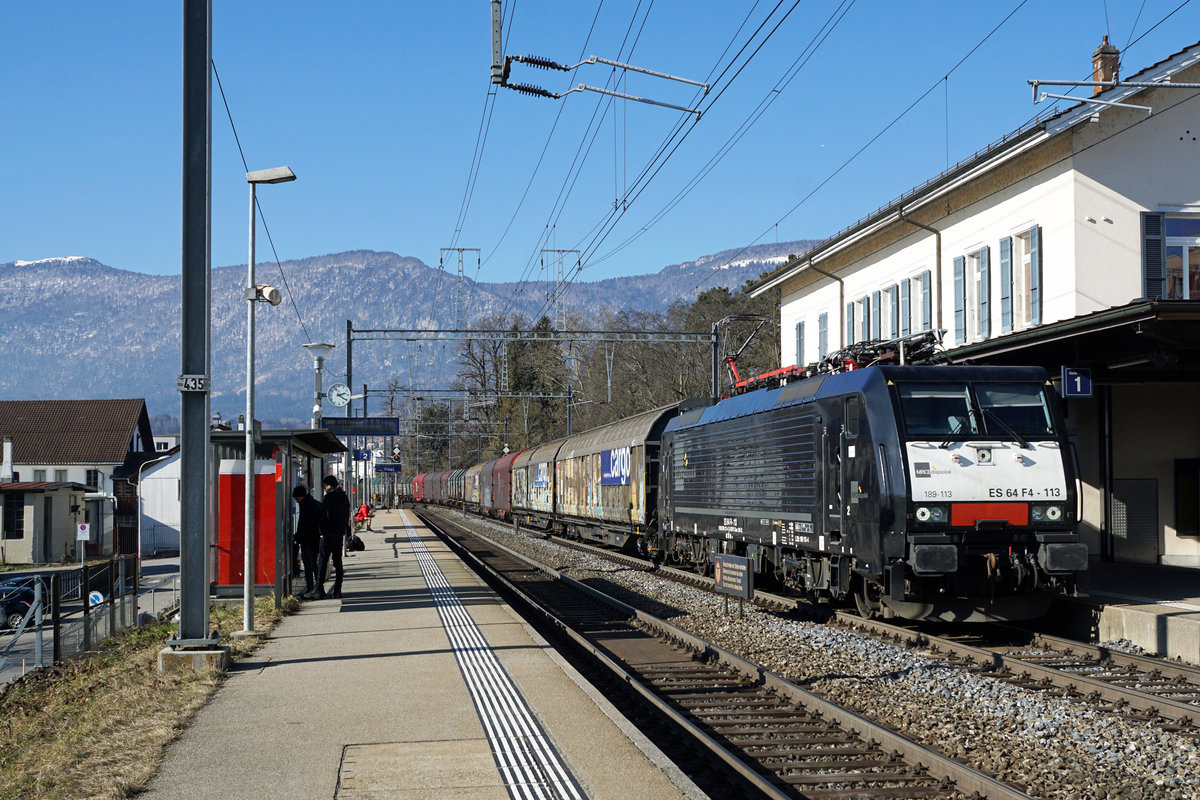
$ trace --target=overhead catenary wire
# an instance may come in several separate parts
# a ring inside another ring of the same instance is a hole
[[[737,67],[733,75],[720,88],[716,88],[768,24],[786,0],[780,0],[733,57],[712,82],[715,92],[705,98],[708,102],[702,109],[700,115],[688,115],[677,122],[675,127],[635,178],[619,208],[612,209],[601,222],[602,230],[585,247],[581,241],[579,248],[585,252],[586,259],[604,241],[627,211],[630,204],[634,202],[654,179],[699,123],[705,113],[713,107],[798,6],[801,0],[796,0],[771,28],[748,56]],[[570,283],[581,273],[586,264],[581,263],[565,282]],[[564,291],[564,287],[556,287],[555,294]]]
[[[856,160],[888,131],[906,116],[943,82],[957,70],[1007,23],[1029,0],[1022,0],[978,42],[948,70],[902,111],[882,128],[779,218],[773,222],[758,236],[727,259],[725,263],[730,263],[760,241],[776,226],[784,221]],[[702,277],[700,281],[677,297],[676,302],[691,294],[718,271],[715,267],[710,273]]]
[[[607,102],[611,105],[612,98],[600,98],[593,109],[592,116],[585,129],[578,148],[550,212],[546,223],[506,304],[506,311],[513,308],[519,295],[534,267],[538,259],[538,254],[555,228],[556,223],[580,173],[602,124],[604,119],[602,114],[598,122],[596,116],[603,104]],[[636,47],[653,4],[653,0],[648,4],[637,34],[626,55],[625,50],[642,6],[641,0],[634,11],[619,50],[619,58],[630,58]],[[610,85],[614,77],[611,73],[604,86]]]
[[[722,264],[715,267],[698,282],[677,296],[673,302],[678,302],[693,292],[719,272],[719,267],[731,262],[759,242],[774,227],[787,218],[854,160],[858,158],[866,148],[872,144],[884,133],[923,100],[937,84],[945,80],[1004,25],[1028,0],[1023,0],[1009,14],[963,57],[940,79],[907,108],[846,161],[774,223],[753,240],[733,254]],[[1180,4],[1135,39],[1129,41],[1123,51],[1134,45],[1189,4],[1192,0],[1184,0]],[[1036,115],[1025,122],[1026,125],[1036,119]],[[1141,8],[1139,8],[1138,19],[1140,19]],[[1084,79],[1090,78],[1090,73]],[[1132,38],[1133,31],[1129,34]]]
[[[714,65],[705,81],[715,88],[734,66],[745,51],[755,40],[772,19],[776,13],[786,0],[780,0],[773,8],[737,52],[721,70],[721,65],[725,56],[733,46],[753,12],[755,5],[747,15]],[[633,186],[637,187],[654,166],[657,161],[666,153],[663,163],[677,150],[678,146],[699,121],[699,117],[694,117],[691,113],[682,114],[666,137],[635,179]],[[765,43],[780,25],[795,8],[801,0],[796,0],[788,11],[763,39],[746,60],[742,64],[729,82],[719,89],[709,102],[708,107],[720,97],[732,82],[761,49]],[[618,209],[613,209],[593,227],[593,231],[600,229],[610,222],[613,215],[618,213]],[[565,280],[569,283],[582,269],[582,265]],[[620,204],[619,214],[623,215],[624,211],[628,209],[628,202]],[[647,180],[652,180],[659,170],[655,169]],[[557,286],[552,294],[557,294],[562,288]],[[690,121],[691,125],[684,132],[684,127]],[[674,140],[676,142],[675,147],[668,150]],[[630,187],[627,191],[627,195],[634,190]],[[719,68],[720,74],[713,78]],[[682,130],[684,135],[679,136]],[[516,291],[512,296],[516,297]],[[539,311],[538,316],[543,312]]]
[[[616,247],[601,256],[590,259],[587,266],[591,267],[603,262],[630,245],[647,232],[681,202],[729,153],[761,118],[829,37],[854,4],[855,0],[843,0],[792,63],[779,81],[769,89],[765,96],[699,171],[677,192],[675,196],[648,221]]]
[[[313,341],[297,305],[278,255],[261,205],[256,194],[255,199],[256,212],[262,223],[270,245],[272,253],[291,306],[295,313],[308,343]],[[234,138],[243,166],[244,172],[249,173],[248,166],[227,99],[214,61],[210,60],[210,64],[230,123]]]

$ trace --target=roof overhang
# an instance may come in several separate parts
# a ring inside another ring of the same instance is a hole
[[[1119,383],[1200,379],[1200,307],[1200,301],[1154,301],[1140,300],[1124,305],[955,348],[947,353],[949,363],[982,363],[1000,365],[1035,364],[1054,370],[1062,366],[1087,368],[1093,370],[1093,379],[1100,383]]]
[[[348,452],[346,448],[339,439],[327,430],[323,429],[274,429],[261,431],[261,444],[285,445],[289,442],[313,453],[320,455]],[[211,442],[239,446],[245,442],[246,432],[240,431],[210,431]]]

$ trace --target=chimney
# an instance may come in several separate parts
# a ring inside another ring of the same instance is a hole
[[[13,465],[12,438],[9,436],[3,436],[2,462],[0,460],[0,483],[11,483],[13,480]]]
[[[1105,35],[1100,46],[1093,53],[1093,81],[1115,82],[1119,80],[1119,52],[1117,48],[1109,43],[1107,34]],[[1093,85],[1093,97],[1112,87]]]

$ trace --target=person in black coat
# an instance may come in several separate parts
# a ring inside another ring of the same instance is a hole
[[[322,505],[309,492],[306,486],[298,485],[293,490],[292,495],[298,505],[298,516],[294,540],[299,549],[304,571],[306,589],[302,597],[312,597],[316,595],[318,558],[321,538]]]
[[[320,562],[317,591],[317,599],[323,599],[327,596],[324,589],[329,561],[332,557],[334,568],[334,584],[328,596],[336,598],[340,597],[343,578],[342,547],[350,529],[350,502],[344,491],[340,487],[336,477],[329,475],[322,480],[325,493],[322,508]]]

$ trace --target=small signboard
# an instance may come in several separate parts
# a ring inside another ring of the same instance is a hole
[[[90,528],[90,523],[77,523],[76,540],[79,541],[86,541],[90,542],[91,537]]]
[[[1093,387],[1090,369],[1064,367],[1061,370],[1061,383],[1062,387],[1061,394],[1063,398],[1091,398],[1093,394]]]
[[[333,436],[375,436],[399,435],[399,418],[395,417],[322,417],[322,424]]]
[[[402,473],[402,464],[384,463],[377,463],[374,468],[375,473]]]
[[[89,606],[94,607],[103,603],[105,599],[103,593],[97,590],[98,591],[91,591],[88,596],[89,602]]]
[[[752,599],[754,590],[753,583],[753,574],[750,568],[750,562],[748,558],[724,554],[716,554],[714,568],[714,578],[717,591],[744,599]]]
[[[369,450],[355,449],[353,452],[353,461],[367,461],[371,460],[371,454]]]

